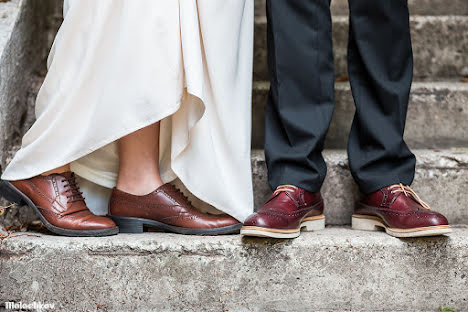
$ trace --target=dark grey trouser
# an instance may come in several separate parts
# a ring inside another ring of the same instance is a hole
[[[334,70],[332,44],[332,27],[330,7],[330,0],[267,0],[269,64],[271,88],[267,106],[265,147],[270,184],[273,189],[282,184],[292,184],[313,192],[319,191],[326,174],[326,165],[322,156],[324,141],[332,117],[334,106]],[[348,67],[353,96],[355,101],[356,111],[349,139],[348,152],[351,171],[362,192],[371,193],[387,185],[398,183],[411,184],[414,177],[415,157],[408,148],[403,138],[408,103],[413,74],[413,60],[407,0],[350,0],[350,31],[348,51]]]

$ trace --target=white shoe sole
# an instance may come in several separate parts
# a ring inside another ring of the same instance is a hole
[[[241,235],[246,236],[262,237],[286,239],[291,238],[296,238],[301,235],[301,231],[309,232],[321,230],[325,229],[325,218],[324,214],[319,216],[309,217],[304,219],[301,224],[299,228],[290,230],[275,229],[267,228],[252,226],[245,226],[241,228]]]
[[[362,215],[356,215],[356,214],[352,216],[352,228],[356,230],[373,231],[379,231],[383,228],[388,235],[400,238],[425,237],[430,236],[437,236],[447,234],[452,232],[451,225],[446,225],[432,226],[407,229],[395,228],[391,228],[385,225],[381,219],[377,217]]]

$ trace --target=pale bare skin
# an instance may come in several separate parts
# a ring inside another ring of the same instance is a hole
[[[117,188],[122,191],[139,196],[151,193],[163,184],[160,176],[159,165],[159,144],[160,124],[159,122],[130,134],[124,137],[119,140],[119,170],[117,184]]]
[[[54,169],[50,171],[45,172],[41,175],[43,176],[47,176],[55,173],[58,174],[70,171],[70,166],[68,163],[67,165]]]
[[[151,193],[163,184],[160,176],[159,165],[159,143],[160,123],[156,123],[128,135],[119,140],[119,169],[117,183],[117,188],[122,191],[135,195],[141,196]],[[43,173],[44,176],[56,173],[61,173],[70,171],[70,166],[69,164],[62,167]]]

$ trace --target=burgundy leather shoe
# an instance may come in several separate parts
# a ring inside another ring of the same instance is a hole
[[[165,184],[150,194],[142,196],[133,195],[114,188],[109,205],[110,216],[118,225],[121,233],[142,233],[148,227],[170,232],[181,234],[194,235],[218,235],[239,233],[242,224],[237,220],[227,214],[219,215],[212,215],[201,212],[195,209],[184,195],[180,191],[170,184]]]
[[[295,238],[299,236],[303,227],[307,231],[321,230],[325,228],[325,216],[323,215],[324,205],[323,200],[320,193],[311,193],[292,185],[284,185],[278,187],[271,196],[264,206],[246,220],[241,230],[241,234],[245,236],[270,237],[273,238]]]
[[[110,218],[94,215],[88,208],[77,183],[74,173],[70,172],[66,172],[61,174],[53,174],[46,176],[39,176],[24,180],[16,181],[0,181],[0,193],[4,198],[13,203],[20,205],[27,204],[36,212],[48,230],[57,234],[67,236],[104,236],[113,235],[118,233],[118,229],[116,225]]]
[[[365,197],[356,204],[355,212],[352,217],[352,229],[376,231],[382,228],[390,235],[396,237],[410,237],[433,236],[451,233],[451,228],[446,218],[441,214],[430,210],[430,207],[408,186],[398,184],[386,187]]]

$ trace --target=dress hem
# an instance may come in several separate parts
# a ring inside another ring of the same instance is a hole
[[[2,180],[13,181],[28,179],[37,176],[54,169],[62,167],[66,165],[71,164],[75,161],[88,155],[101,148],[118,140],[123,137],[148,126],[156,123],[176,113],[180,109],[181,105],[181,100],[178,103],[169,109],[162,113],[158,113],[157,117],[149,118],[145,121],[130,129],[125,129],[125,131],[114,136],[109,139],[102,142],[88,149],[84,152],[80,152],[75,154],[75,156],[70,156],[67,161],[58,163],[57,165],[52,165],[47,168],[40,169],[40,168],[33,172],[23,175],[25,176],[16,177],[6,174],[9,169],[9,165],[5,170],[1,178]],[[102,185],[92,180],[89,180],[92,182],[100,185]]]

